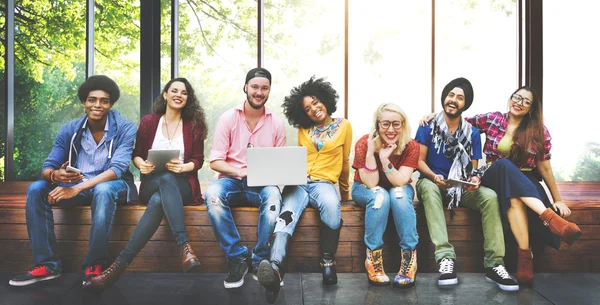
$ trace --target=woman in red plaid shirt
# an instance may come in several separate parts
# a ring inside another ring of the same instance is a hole
[[[508,223],[518,245],[518,265],[516,277],[521,284],[532,285],[533,275],[532,254],[529,240],[530,232],[555,248],[560,248],[560,238],[570,245],[581,236],[581,231],[577,225],[565,220],[571,213],[570,209],[562,202],[551,167],[550,160],[551,137],[543,122],[542,104],[533,88],[523,87],[516,91],[508,98],[508,113],[493,112],[477,115],[466,120],[486,135],[486,142],[483,149],[489,167],[483,175],[481,184],[496,191],[504,223]],[[549,200],[544,189],[540,183],[542,179],[550,190],[554,204]]]

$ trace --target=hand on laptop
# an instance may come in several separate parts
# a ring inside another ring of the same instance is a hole
[[[237,176],[243,178],[247,176],[247,168],[242,168],[238,170]]]

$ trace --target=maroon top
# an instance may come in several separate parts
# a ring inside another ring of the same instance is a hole
[[[401,155],[390,155],[389,160],[396,170],[399,170],[401,166],[406,166],[418,169],[418,160],[420,152],[420,146],[415,140],[411,139],[407,144]],[[365,135],[356,142],[354,160],[352,167],[356,169],[354,179],[354,181],[362,183],[358,169],[364,167],[366,162],[366,155],[368,147],[368,135]],[[379,181],[378,185],[384,188],[391,188],[393,185],[389,181],[382,166],[378,151],[374,155],[379,175]],[[409,184],[413,180],[409,178]]]
[[[182,129],[184,146],[184,163],[194,162],[194,170],[184,174],[188,179],[192,191],[193,201],[193,205],[198,205],[202,204],[202,199],[198,176],[198,170],[202,167],[204,160],[204,139],[201,138],[201,130],[198,125],[194,126],[192,122],[184,121]],[[148,150],[151,149],[158,126],[162,114],[149,114],[142,118],[139,126],[132,158],[139,157],[147,161]],[[143,185],[140,186],[140,193]],[[184,205],[189,205],[189,203],[184,203]]]

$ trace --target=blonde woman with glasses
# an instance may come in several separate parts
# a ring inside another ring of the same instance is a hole
[[[382,257],[383,235],[387,226],[388,216],[391,211],[400,241],[401,255],[401,262],[400,269],[394,280],[393,287],[406,288],[414,286],[417,272],[417,256],[416,247],[418,243],[418,237],[416,227],[416,215],[413,205],[414,190],[411,184],[411,176],[414,170],[418,168],[418,161],[420,149],[419,144],[409,137],[411,133],[405,112],[397,105],[389,103],[380,105],[374,115],[373,130],[359,139],[355,146],[355,155],[352,167],[356,170],[352,190],[352,196],[355,203],[365,209],[365,235],[364,240],[367,247],[367,257],[365,262],[369,283],[376,285],[389,285],[390,281],[384,270]]]

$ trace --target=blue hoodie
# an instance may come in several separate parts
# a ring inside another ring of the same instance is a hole
[[[106,138],[106,142],[109,147],[109,159],[108,169],[112,170],[118,179],[122,179],[128,184],[128,202],[138,199],[137,189],[133,180],[133,176],[129,170],[137,129],[134,123],[124,118],[115,110],[109,110],[108,116],[109,128]],[[87,118],[87,114],[79,118],[66,123],[61,127],[51,151],[45,161],[42,168],[42,172],[47,169],[59,169],[66,161],[71,160],[71,166],[77,167],[77,155],[81,148],[81,139],[86,127]]]

